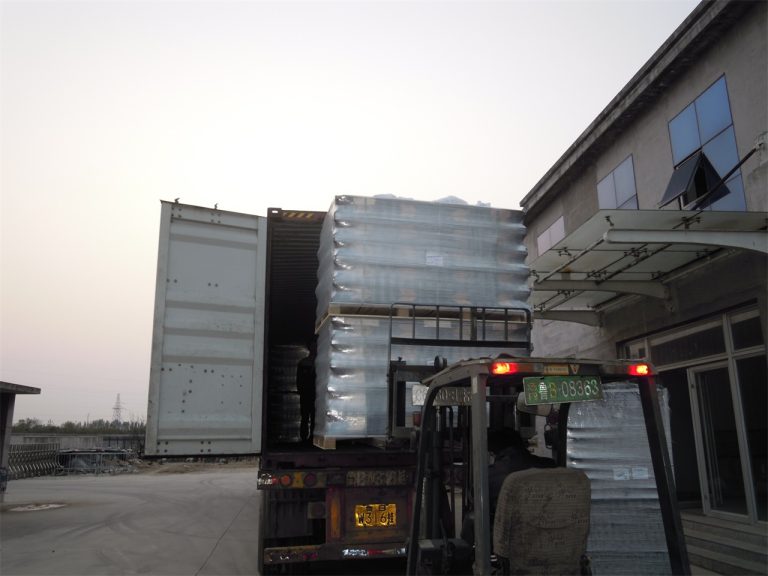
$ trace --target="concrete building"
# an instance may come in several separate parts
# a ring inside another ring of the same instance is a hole
[[[0,382],[0,503],[3,502],[4,496],[7,488],[9,459],[11,439],[11,433],[16,394],[40,394],[40,388],[25,386],[7,382]]]
[[[602,358],[644,358],[653,362],[670,394],[672,448],[678,497],[689,519],[697,514],[703,523],[724,523],[760,535],[752,548],[763,555],[736,554],[753,562],[738,569],[765,568],[765,523],[768,518],[767,410],[768,236],[766,229],[768,202],[768,48],[768,2],[703,1],[525,197],[521,203],[527,214],[529,263],[534,273],[534,354]],[[688,542],[692,551],[709,545]]]

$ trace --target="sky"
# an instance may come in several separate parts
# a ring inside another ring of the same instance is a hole
[[[327,210],[336,195],[392,194],[426,201],[451,196],[515,210],[525,195],[698,4],[690,0],[386,1],[85,1],[0,1],[0,381],[42,388],[40,396],[17,396],[15,417],[57,422],[110,419],[119,393],[123,419],[144,420],[146,413],[161,199],[261,215],[269,208]]]

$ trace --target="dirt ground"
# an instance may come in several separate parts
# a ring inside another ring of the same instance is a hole
[[[254,457],[252,458],[238,458],[234,459],[222,458],[203,460],[196,459],[176,460],[167,459],[149,460],[137,460],[130,462],[134,468],[136,473],[145,474],[181,474],[193,472],[222,471],[241,469],[252,469],[255,471],[258,467],[258,459]]]

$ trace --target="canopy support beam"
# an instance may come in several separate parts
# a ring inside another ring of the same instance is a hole
[[[624,294],[634,294],[663,299],[669,298],[669,289],[660,282],[646,281],[618,281],[608,280],[600,282],[585,280],[561,280],[551,279],[533,283],[533,290],[551,290],[556,291],[565,290],[598,291],[614,292]]]
[[[578,323],[598,327],[602,325],[602,319],[600,313],[590,310],[542,310],[540,311],[534,311],[534,319],[545,320],[552,320]]]
[[[718,230],[687,230],[683,229],[663,230],[608,229],[604,234],[603,239],[608,244],[614,243],[683,244],[705,245],[756,251],[763,254],[768,254],[768,233],[764,230],[753,231],[737,230],[724,231]]]

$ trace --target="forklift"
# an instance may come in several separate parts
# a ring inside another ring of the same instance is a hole
[[[411,527],[407,550],[407,574],[592,574],[586,548],[590,525],[590,478],[576,466],[568,466],[568,414],[577,403],[604,401],[604,386],[637,386],[665,538],[669,564],[672,574],[691,574],[688,560],[652,364],[635,361],[606,361],[502,356],[459,361],[424,379],[418,393],[422,402],[417,444],[417,466]],[[489,491],[489,437],[508,424],[512,414],[517,426],[530,431],[537,418],[546,418],[547,447],[551,447],[551,466],[535,466],[506,475],[498,495]]]

